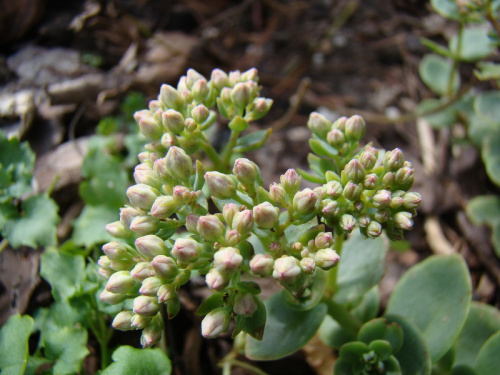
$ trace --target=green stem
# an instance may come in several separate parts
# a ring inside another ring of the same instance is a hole
[[[339,264],[328,271],[327,288],[325,292],[325,296],[330,299],[334,296],[338,288],[337,280]],[[335,235],[335,239],[333,249],[337,252],[339,256],[341,256],[345,235],[341,234],[339,235]]]
[[[222,160],[221,158],[210,142],[208,141],[203,133],[201,133],[201,141],[200,146],[211,161],[213,163],[214,167],[215,170],[219,170],[222,166]]]
[[[1,253],[6,249],[9,244],[8,240],[5,237],[0,243],[0,253]]]
[[[222,156],[222,160],[224,168],[226,169],[230,169],[229,163],[232,155],[233,154],[233,150],[237,143],[237,142],[240,132],[235,131],[231,129],[231,133],[229,141],[224,152]]]
[[[461,52],[462,47],[463,35],[463,29],[464,27],[462,22],[460,22],[459,27],[458,33],[457,48],[453,57],[453,64],[452,68],[448,82],[447,89],[447,98],[453,97],[453,88],[454,90],[453,83],[455,78],[458,73],[458,69],[460,61],[459,57]]]
[[[110,354],[108,348],[108,344],[112,336],[113,332],[107,325],[105,321],[103,316],[99,310],[96,301],[92,298],[90,298],[91,304],[95,312],[95,323],[91,324],[91,328],[99,344],[100,349],[101,369],[106,368],[110,363]],[[90,318],[89,321],[93,321]]]
[[[327,311],[330,316],[347,331],[357,336],[357,334],[363,323],[356,317],[352,315],[346,307],[333,301],[333,298],[327,298],[322,300],[327,306]]]

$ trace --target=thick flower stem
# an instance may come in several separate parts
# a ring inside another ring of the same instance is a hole
[[[339,264],[328,271],[328,275],[327,288],[324,295],[328,298],[332,298],[335,294],[338,288],[337,280],[338,274]],[[333,248],[339,256],[341,255],[345,234],[341,234],[339,235],[335,235],[335,238]]]
[[[330,316],[340,325],[347,331],[357,336],[357,334],[362,325],[362,323],[359,319],[352,315],[348,309],[344,306],[335,302],[334,302],[332,298],[327,298],[322,301],[327,305],[327,311]]]
[[[230,169],[230,165],[229,165],[231,157],[233,153],[233,150],[237,143],[237,142],[240,132],[232,130],[231,133],[229,141],[226,147],[222,156],[223,161],[222,159],[224,169]]]

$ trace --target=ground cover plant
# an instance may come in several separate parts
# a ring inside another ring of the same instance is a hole
[[[391,249],[408,249],[404,234],[418,233],[419,207],[427,203],[417,191],[427,189],[424,181],[414,191],[415,168],[400,148],[386,149],[366,139],[374,125],[357,114],[333,119],[321,108],[305,116],[300,127],[308,129],[306,164],[291,165],[273,180],[264,176],[266,166],[257,155],[266,151],[272,131],[264,125],[275,103],[269,98],[256,68],[242,71],[215,69],[205,75],[189,68],[176,84],[163,84],[156,98],[146,103],[142,94],[129,94],[121,106],[119,117],[104,117],[88,143],[78,190],[84,204],[71,224],[71,234],[61,237],[57,204],[53,192],[58,186],[55,178],[41,194],[33,180],[34,155],[27,143],[0,133],[2,251],[22,246],[43,247],[39,273],[52,297],[49,303],[32,307],[29,314],[13,314],[0,329],[0,370],[5,374],[142,373],[212,373],[210,369],[187,370],[177,353],[181,341],[203,342],[206,348],[218,348],[213,372],[274,374],[265,364],[307,353],[316,341],[332,364],[327,368],[315,367],[315,374],[491,374],[498,366],[500,315],[495,307],[477,299],[477,272],[460,253],[431,255],[409,267],[391,288],[390,297],[383,294]],[[451,37],[448,48],[426,39],[423,43],[442,56],[425,56],[420,63],[420,77],[439,98],[423,101],[412,116],[440,130],[466,127],[468,142],[479,148],[490,180],[496,183],[496,90],[475,96],[455,82],[472,61],[478,64],[477,78],[496,84],[495,65],[484,62],[495,53],[495,26],[496,2],[476,2],[464,5],[446,1],[433,1],[434,10],[460,24],[456,36]],[[498,234],[495,194],[472,199],[464,209],[474,223],[490,225],[493,245]],[[469,27],[469,22],[490,22],[493,32]],[[192,321],[189,341],[180,330],[188,315]],[[352,13],[346,6],[344,18]]]

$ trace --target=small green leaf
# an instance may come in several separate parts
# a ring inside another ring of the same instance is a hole
[[[479,352],[484,343],[494,334],[500,331],[500,311],[492,306],[482,303],[473,301],[470,308],[465,324],[455,344],[455,361],[454,365],[473,365]]]
[[[320,177],[315,174],[310,173],[298,168],[297,171],[305,180],[315,183],[321,184],[325,183],[325,179],[324,177]]]
[[[471,282],[467,266],[462,258],[455,256],[433,256],[411,268],[398,282],[388,302],[386,314],[398,315],[407,319],[420,329],[428,344],[431,357],[435,362],[450,349],[461,330],[465,321],[470,304],[471,292]]]
[[[101,375],[149,375],[153,374],[158,375],[170,375],[172,369],[170,360],[161,349],[138,349],[127,346],[119,346],[113,353],[112,358],[114,362],[103,371],[102,371]]]
[[[450,127],[455,124],[457,116],[457,112],[455,108],[451,106],[448,106],[440,111],[429,115],[425,115],[425,113],[435,109],[443,104],[442,100],[436,99],[425,99],[418,104],[417,113],[424,114],[424,118],[428,121],[431,126],[436,129],[440,129]]]
[[[299,311],[291,309],[284,303],[280,293],[276,293],[265,302],[267,313],[267,322],[262,342],[248,336],[246,337],[245,353],[248,358],[255,360],[272,360],[282,358],[293,353],[303,347],[314,335],[318,329],[326,314],[327,309],[325,304],[320,304],[311,310],[303,311]]]
[[[483,81],[490,80],[496,80],[500,79],[500,64],[495,63],[491,62],[486,62],[482,61],[477,63],[477,65],[479,69],[478,71],[474,71],[478,79]]]
[[[500,197],[492,195],[484,195],[475,197],[468,202],[466,211],[469,218],[475,225],[489,225],[492,231],[492,243],[498,257],[500,257]]]
[[[84,276],[85,268],[85,261],[83,256],[65,253],[54,248],[47,248],[41,257],[41,268],[40,273],[42,277],[48,281],[52,288],[52,293],[57,300],[68,298],[80,292],[81,284]]]
[[[45,246],[55,245],[57,241],[56,236],[57,225],[60,219],[57,213],[58,207],[54,201],[44,194],[31,197],[22,203],[22,210],[20,215],[16,217],[11,217],[6,220],[3,232],[6,237],[14,248],[24,245],[35,248],[40,245]]]
[[[478,375],[489,375],[497,373],[500,366],[500,356],[497,354],[500,353],[500,332],[498,332],[487,340],[479,352],[475,364],[474,369]]]
[[[454,34],[449,43],[449,48],[455,56],[461,60],[471,62],[486,58],[494,52],[494,48],[488,35],[489,31],[483,27],[466,27],[463,31],[460,51],[458,48],[458,41],[459,37],[458,33]]]
[[[311,138],[309,141],[309,145],[312,151],[316,154],[320,156],[328,157],[329,158],[333,158],[337,156],[338,155],[338,151],[322,139],[316,138],[315,139]]]
[[[449,49],[433,41],[426,38],[421,38],[418,40],[422,43],[421,44],[429,48],[431,51],[441,55],[445,57],[447,57],[451,58],[452,54]]]
[[[390,354],[395,353],[401,348],[403,341],[403,331],[397,323],[387,321],[385,318],[377,318],[368,322],[362,326],[358,334],[358,340],[368,344],[373,341],[378,340],[385,340],[391,345],[392,349]]]
[[[487,137],[483,140],[482,153],[482,158],[485,164],[486,170],[488,175],[493,182],[499,186],[500,186],[500,132],[496,132]],[[500,101],[498,103],[500,106]]]
[[[482,120],[487,122],[497,128],[500,127],[500,91],[490,91],[488,92],[484,92],[477,95],[474,102],[474,108],[475,112]]]
[[[93,205],[86,205],[78,218],[74,222],[73,240],[76,245],[82,246],[89,248],[94,245],[104,243],[111,240],[113,238],[106,232],[105,225],[115,221],[118,219],[118,213],[117,208],[111,206],[103,205],[91,206]]]
[[[380,281],[385,271],[384,261],[386,253],[388,249],[388,242],[383,236],[375,239],[366,239],[362,237],[360,233],[356,230],[345,243],[343,247],[338,267],[337,283],[338,287],[336,294],[334,296],[334,301],[341,304],[344,304],[357,299],[362,296]]]
[[[442,96],[446,96],[448,93],[448,83],[450,79],[453,65],[451,61],[434,54],[427,54],[421,61],[419,67],[419,74],[424,83],[434,92]],[[452,93],[457,91],[460,85],[459,75],[455,74],[453,78],[452,89]]]
[[[224,302],[224,292],[215,292],[204,300],[197,309],[196,311],[196,315],[202,316],[207,314],[213,310],[222,306],[223,306]]]
[[[239,138],[236,145],[233,150],[233,152],[240,153],[246,152],[258,149],[265,143],[272,133],[272,129],[268,128],[267,130],[262,130],[250,133],[246,135]]]
[[[403,344],[399,351],[394,356],[398,361],[401,369],[401,373],[405,375],[431,375],[431,360],[425,340],[417,328],[401,316],[387,315],[385,317],[390,322],[397,323],[403,331]]]
[[[28,360],[29,353],[28,342],[34,323],[32,318],[29,315],[21,316],[17,313],[9,318],[0,331],[0,373],[4,375],[14,375],[23,374]]]

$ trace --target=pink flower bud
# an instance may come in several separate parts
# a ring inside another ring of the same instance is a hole
[[[253,186],[255,182],[259,182],[260,178],[260,171],[257,165],[253,162],[245,158],[240,158],[235,161],[233,172],[236,176],[239,181],[244,185],[248,185]]]
[[[179,94],[177,90],[173,87],[169,85],[165,84],[163,84],[160,90],[160,94],[158,100],[161,102],[168,108],[178,109],[182,104],[182,102]]]
[[[156,198],[151,207],[151,211],[150,212],[153,217],[157,219],[165,219],[170,217],[174,213],[179,209],[179,205],[172,196],[166,195],[161,195]]]
[[[342,193],[343,189],[343,187],[341,183],[337,181],[331,181],[326,184],[326,194],[333,199],[336,199],[340,197]]]
[[[134,170],[134,179],[136,183],[137,184],[156,185],[158,184],[158,180],[156,175],[150,165],[145,163],[141,163],[136,166]]]
[[[139,124],[140,132],[145,136],[150,139],[156,139],[160,138],[163,133],[161,125],[153,116],[150,116],[146,117],[142,117],[139,122]]]
[[[241,81],[253,81],[258,82],[259,78],[258,77],[258,70],[255,68],[250,68],[250,69],[242,73],[241,74]]]
[[[366,170],[370,170],[374,168],[376,164],[376,162],[378,158],[378,149],[375,148],[371,146],[365,146],[365,147],[361,154],[359,159],[361,164],[365,169]]]
[[[214,264],[215,268],[221,272],[230,273],[237,271],[240,267],[243,261],[243,257],[240,254],[239,249],[232,247],[225,247],[217,251],[214,255]]]
[[[392,194],[390,191],[386,190],[378,190],[372,199],[375,207],[381,209],[388,208],[390,205],[392,198]]]
[[[286,193],[284,189],[280,184],[274,183],[270,185],[269,190],[269,195],[270,197],[273,201],[282,205],[285,203],[285,197]]]
[[[255,296],[250,293],[241,293],[241,292],[236,295],[234,303],[233,308],[234,313],[240,316],[245,317],[250,317],[257,311],[258,307],[257,301]]]
[[[175,298],[177,292],[175,286],[171,284],[164,284],[162,285],[161,285],[157,292],[157,297],[159,302],[163,303],[168,302]]]
[[[151,263],[147,262],[139,262],[135,266],[130,273],[133,278],[137,281],[141,282],[148,277],[151,277],[155,275],[155,272]]]
[[[143,209],[148,210],[148,212],[155,200],[160,194],[156,189],[148,185],[142,184],[137,184],[128,188],[126,193],[129,200],[133,206]]]
[[[161,280],[157,277],[148,277],[142,281],[142,285],[139,290],[139,293],[143,295],[150,296],[156,296],[157,293],[159,289],[163,284],[163,281]]]
[[[391,200],[390,207],[390,208],[395,209],[397,209],[403,206],[404,200],[402,196],[393,196]]]
[[[331,122],[327,120],[324,116],[316,112],[312,112],[309,117],[307,124],[308,128],[314,133],[322,138],[326,137],[327,133],[330,131],[332,124]]]
[[[116,329],[122,331],[127,331],[131,329],[132,329],[131,322],[133,315],[132,311],[125,310],[118,313],[114,319],[112,323],[112,326]]]
[[[217,198],[221,199],[225,199],[233,197],[236,192],[236,185],[233,179],[226,175],[215,171],[205,173],[205,180],[209,189],[211,195]]]
[[[360,199],[362,192],[363,194],[363,189],[360,185],[355,183],[351,181],[349,181],[344,188],[343,193],[344,197],[351,201],[356,201]]]
[[[402,152],[399,148],[398,148],[386,153],[384,157],[384,169],[388,171],[395,171],[403,167],[404,161],[404,156]]]
[[[194,240],[190,238],[178,238],[175,242],[173,248],[171,252],[178,260],[182,262],[189,263],[193,262],[197,260],[201,252],[201,246]]]
[[[228,246],[232,247],[237,245],[241,240],[241,236],[239,232],[236,230],[230,230],[226,232],[225,239],[225,245]]]
[[[338,203],[337,201],[333,201],[329,199],[328,199],[321,201],[321,211],[324,216],[328,218],[335,216],[339,213],[340,209],[339,211]]]
[[[354,228],[356,224],[356,220],[353,216],[348,214],[345,214],[341,216],[340,220],[339,225],[342,230],[346,232],[351,232]]]
[[[177,265],[174,259],[165,255],[158,255],[152,260],[151,264],[155,272],[158,277],[166,279],[170,279],[176,276],[179,272]]]
[[[411,213],[407,212],[399,212],[394,216],[395,226],[398,228],[404,230],[411,230],[413,226],[413,222]]]
[[[415,209],[420,205],[421,201],[421,195],[418,193],[410,192],[403,195],[403,204],[404,208],[411,210],[411,209]]]
[[[306,274],[310,275],[314,274],[314,273],[316,269],[316,263],[313,258],[308,257],[304,257],[304,258],[300,260],[299,265],[302,271]]]
[[[349,162],[345,167],[344,171],[346,176],[348,180],[350,180],[356,183],[358,183],[362,182],[366,174],[364,167],[361,165],[360,161],[356,159],[353,159],[349,161]]]
[[[125,294],[108,292],[110,291],[105,289],[101,292],[100,296],[100,300],[105,303],[112,305],[115,305],[124,301],[127,297]]]
[[[191,89],[191,92],[194,100],[199,103],[205,100],[209,92],[209,90],[207,82],[205,78],[199,78],[193,85]]]
[[[273,228],[278,223],[279,213],[279,209],[268,202],[265,202],[253,207],[253,216],[255,221],[257,225],[263,228]]]
[[[232,229],[236,230],[237,231],[242,235],[244,235],[248,233],[253,227],[253,214],[251,210],[244,210],[238,212],[234,214],[232,225]]]
[[[161,320],[155,319],[156,317],[152,319],[151,323],[146,326],[143,330],[141,336],[140,341],[143,348],[148,348],[156,344],[161,340],[162,334],[162,327]]]
[[[251,105],[249,109],[245,115],[245,120],[249,121],[249,122],[258,120],[264,116],[268,113],[273,103],[273,100],[266,98],[255,98]]]
[[[240,211],[240,210],[239,206],[233,203],[227,203],[223,208],[223,217],[227,225],[231,227],[232,225],[233,218],[236,213]]]
[[[345,130],[346,138],[351,141],[360,141],[364,137],[366,129],[366,125],[364,119],[358,115],[354,115],[347,120],[345,124]]]
[[[401,187],[403,189],[410,189],[413,184],[414,180],[414,171],[412,168],[406,167],[401,167],[395,174],[394,183]]]
[[[197,228],[198,221],[200,217],[201,216],[195,215],[188,215],[186,218],[186,222],[185,224],[186,228],[189,232],[197,234],[198,233]]]
[[[382,226],[379,222],[375,221],[371,221],[369,225],[367,226],[366,231],[367,235],[372,238],[375,238],[380,236],[382,232]]]
[[[227,331],[229,327],[230,320],[230,316],[222,307],[217,309],[213,310],[204,317],[201,324],[201,329],[202,335],[206,338],[214,338]]]
[[[264,253],[259,253],[252,258],[250,262],[250,268],[253,274],[265,277],[272,275],[274,264],[274,260],[270,254]]]
[[[291,256],[284,255],[276,260],[274,264],[274,270],[272,276],[279,281],[285,283],[292,283],[298,279],[301,273],[301,269],[299,265],[299,260]]]
[[[316,193],[312,189],[307,188],[295,194],[293,200],[293,207],[296,212],[300,215],[305,215],[310,214],[317,210],[320,202],[319,198]]]
[[[131,327],[134,329],[144,329],[151,321],[151,317],[135,314],[134,314],[131,319]]]
[[[179,112],[173,109],[169,109],[162,114],[162,123],[165,128],[172,133],[177,135],[181,133],[184,129],[184,119],[183,115]]]
[[[130,228],[130,225],[132,221],[136,216],[142,215],[145,213],[143,211],[133,207],[129,206],[125,206],[124,208],[120,208],[120,221],[124,228]]]
[[[252,89],[250,85],[246,82],[245,83],[239,82],[234,87],[231,91],[231,98],[234,105],[239,108],[244,108],[252,102],[254,98],[252,94]]]
[[[227,274],[222,272],[221,272],[215,268],[211,268],[205,277],[205,279],[206,283],[209,288],[215,290],[221,290],[225,288],[229,283],[229,279]]]
[[[159,310],[159,306],[156,297],[144,296],[139,296],[134,299],[133,308],[134,313],[144,316],[149,317],[155,316]]]
[[[296,193],[299,189],[300,188],[301,180],[302,179],[294,169],[289,169],[284,175],[280,176],[280,179],[281,185],[287,194],[292,195]]]
[[[363,187],[367,190],[374,190],[377,186],[378,180],[378,176],[375,174],[374,173],[366,175],[363,181]]]
[[[229,82],[228,77],[226,73],[219,69],[214,69],[211,74],[211,83],[219,90],[220,90],[224,87],[228,86]]]
[[[321,249],[329,247],[333,245],[333,236],[331,232],[322,232],[318,234],[314,240],[314,243],[317,249]]]
[[[171,146],[165,158],[165,163],[167,171],[171,176],[181,181],[185,181],[192,175],[193,171],[193,163],[191,159],[181,147]]]
[[[149,234],[155,233],[158,228],[158,220],[152,216],[146,215],[141,216],[137,216],[131,221],[130,229],[136,233],[142,236]]]
[[[125,294],[131,292],[137,285],[134,279],[131,275],[129,271],[121,271],[113,273],[109,279],[106,285],[106,290],[113,293],[120,294]]]
[[[337,129],[343,132],[345,132],[346,125],[347,119],[348,121],[347,117],[343,116],[339,118],[332,124],[332,129]]]
[[[217,241],[224,231],[224,225],[217,216],[213,215],[206,215],[202,216],[198,219],[197,228],[198,232],[202,238],[208,241]]]
[[[120,221],[117,221],[106,225],[105,229],[112,237],[119,238],[125,238],[130,237],[131,233],[127,227],[126,229]]]
[[[327,135],[327,141],[329,144],[337,149],[341,149],[345,144],[345,136],[342,130],[333,128]]]
[[[316,266],[324,270],[328,270],[335,266],[339,262],[340,258],[336,251],[327,247],[326,249],[322,249],[318,251],[314,254],[314,259]]]
[[[153,259],[156,255],[166,255],[168,252],[164,242],[161,238],[155,235],[147,235],[136,239],[135,244],[136,247],[139,252],[145,259],[149,260]]]
[[[133,251],[131,247],[121,242],[115,241],[110,242],[103,245],[102,249],[107,256],[110,260],[125,259],[131,259],[132,257]]]
[[[191,114],[192,118],[198,123],[201,124],[205,122],[209,117],[210,115],[210,111],[205,105],[201,104],[199,105],[198,105],[192,109]]]
[[[106,256],[100,256],[100,257],[97,263],[102,268],[108,270],[112,270],[110,266],[111,266],[111,260]]]

